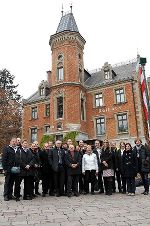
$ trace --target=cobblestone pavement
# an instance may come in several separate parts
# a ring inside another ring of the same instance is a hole
[[[109,197],[105,195],[96,194],[95,196],[90,194],[85,196],[75,197],[70,198],[66,197],[39,197],[31,201],[27,200],[22,200],[19,202],[12,200],[8,202],[4,202],[2,194],[3,192],[3,183],[4,179],[1,175],[0,178],[0,226],[13,225],[17,225],[21,226],[25,225],[48,226],[72,226],[89,225],[93,226],[98,225],[115,226],[136,225],[146,226],[150,226],[150,195],[148,196],[141,195],[143,188],[137,188],[136,195],[133,197],[117,193]]]

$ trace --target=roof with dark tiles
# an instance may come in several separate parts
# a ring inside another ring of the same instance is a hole
[[[68,13],[62,16],[56,32],[57,33],[65,31],[70,31],[79,32],[76,22],[72,13],[71,11],[70,13]]]
[[[113,77],[115,78],[108,79],[104,79],[103,71],[102,69],[98,71],[89,73],[90,75],[91,73],[91,77],[89,77],[85,82],[85,87],[88,88],[96,87],[109,84],[111,83],[115,83],[121,81],[130,80],[128,79],[133,79],[133,72],[137,71],[136,70],[136,68],[137,62],[135,61],[136,62],[131,62],[127,64],[124,64],[117,66],[112,67],[111,70],[113,70],[114,74],[116,74],[117,75]]]
[[[32,95],[28,98],[23,100],[23,104],[29,104],[41,101],[45,101],[45,100],[50,98],[50,95],[44,96],[46,95],[40,96],[39,90],[37,91]]]

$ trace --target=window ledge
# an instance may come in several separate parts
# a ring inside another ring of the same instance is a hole
[[[106,105],[102,105],[104,106],[94,106],[93,108],[95,109],[106,108]]]
[[[97,135],[99,134],[95,135],[98,137],[102,137],[106,135],[106,133],[105,134]]]
[[[33,120],[33,121],[38,119],[38,117],[36,118],[30,118],[30,122],[31,121]]]
[[[44,118],[49,118],[50,116],[51,115],[47,116],[45,114]]]
[[[118,132],[118,135],[127,134],[129,134],[128,130],[127,132]]]
[[[114,103],[114,105],[122,105],[127,103],[127,101],[123,102],[117,103]]]

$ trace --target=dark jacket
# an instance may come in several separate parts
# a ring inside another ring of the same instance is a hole
[[[50,174],[51,173],[51,169],[48,159],[48,153],[49,149],[48,151],[44,150],[39,153],[39,154],[41,165],[41,170],[42,174]]]
[[[99,156],[98,152],[96,148],[94,148],[93,151],[93,153],[95,153],[97,157],[98,165],[99,172],[102,171],[102,167],[101,158],[99,158]],[[102,149],[101,152],[102,154]]]
[[[27,149],[26,153],[23,149],[23,148],[19,149],[18,149],[16,153],[16,161],[17,165],[20,165],[20,171],[21,169],[20,176],[34,176],[34,169],[33,171],[34,165],[34,160],[32,152],[28,149]],[[29,169],[25,169],[26,165],[29,165],[30,167]]]
[[[106,161],[106,162],[108,165],[108,167],[107,167],[103,164],[102,163],[102,168],[103,170],[110,169],[114,169],[114,156],[113,152],[112,152],[110,147],[106,148],[105,151],[103,147],[102,149],[101,158],[101,162]]]
[[[52,149],[51,149],[48,155],[48,157],[49,163],[52,168],[52,169],[54,172],[58,172],[60,170],[64,170],[65,162],[65,153],[64,149],[61,149],[60,147],[59,151],[60,149],[61,163],[60,162],[58,149],[56,147]]]
[[[136,146],[132,149],[136,152],[138,160],[138,172],[142,172],[149,173],[150,171],[150,151],[143,145],[141,145],[141,149],[138,151],[136,147]]]
[[[16,165],[15,160],[15,150],[10,146],[6,146],[3,151],[2,156],[2,164],[4,171],[7,171],[9,173],[10,172],[12,167]]]
[[[136,154],[136,152],[131,149],[130,151],[124,151],[122,161],[122,172],[124,177],[135,177],[137,175],[138,167],[138,162]]]
[[[122,173],[122,163],[123,155],[121,155],[121,150],[120,149],[116,151],[116,170],[117,168],[119,172]]]
[[[74,151],[74,155],[73,157],[69,151],[68,152],[65,156],[65,162],[67,169],[67,175],[77,175],[81,174],[81,156],[79,152],[78,151]],[[73,164],[77,164],[79,165],[75,168],[72,168],[71,165]]]

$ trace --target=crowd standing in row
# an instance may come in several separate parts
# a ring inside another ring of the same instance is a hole
[[[55,196],[60,196],[67,195],[68,197],[75,196],[82,194],[86,195],[90,192],[93,196],[97,190],[99,194],[105,193],[107,195],[112,195],[112,193],[116,192],[116,184],[115,177],[118,185],[118,192],[134,196],[136,188],[135,183],[135,178],[138,172],[141,176],[144,187],[143,195],[149,195],[149,186],[148,175],[150,171],[150,153],[147,146],[143,145],[141,140],[137,138],[135,141],[135,146],[132,148],[130,143],[121,142],[119,150],[117,150],[115,142],[109,143],[109,140],[104,140],[101,147],[99,139],[95,141],[95,147],[93,148],[82,141],[79,141],[79,145],[75,147],[70,139],[64,144],[59,140],[56,141],[54,147],[52,142],[46,143],[45,142],[43,150],[40,149],[37,142],[32,143],[30,149],[27,140],[23,140],[22,143],[20,138],[12,138],[10,141],[10,145],[5,147],[2,154],[2,162],[5,176],[4,191],[4,200],[8,201],[11,199],[16,199],[16,201],[20,201],[21,193],[21,184],[24,180],[23,199],[26,200],[30,200],[40,195],[39,190],[39,182],[42,181],[42,196],[45,197],[46,195]],[[91,183],[91,188],[89,188],[89,183]]]

